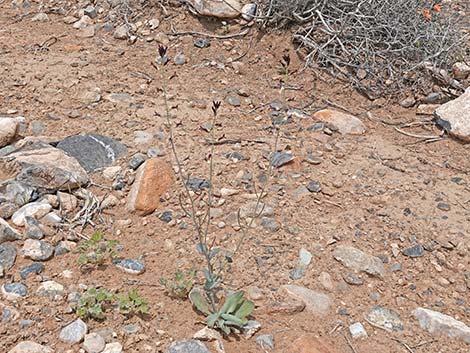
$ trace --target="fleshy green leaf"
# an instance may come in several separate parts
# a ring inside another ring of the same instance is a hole
[[[207,301],[198,290],[192,290],[189,294],[189,298],[192,304],[195,306],[197,310],[206,315],[210,315],[211,314],[211,310],[210,309],[209,304]]]

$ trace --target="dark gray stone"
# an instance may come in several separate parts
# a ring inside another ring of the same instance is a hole
[[[278,231],[280,228],[280,224],[274,219],[266,217],[263,217],[262,222],[261,220],[261,225],[264,229],[269,231],[274,232]]]
[[[0,265],[4,270],[8,270],[14,265],[16,258],[17,251],[16,250],[10,243],[2,243],[4,244],[0,244]]]
[[[188,180],[187,185],[190,188],[195,191],[199,191],[204,189],[208,189],[210,184],[208,180],[200,178],[192,178]]]
[[[26,236],[27,238],[36,239],[41,239],[45,236],[40,226],[40,223],[34,218],[30,216],[25,216],[25,222]]]
[[[292,270],[289,275],[290,279],[295,280],[301,279],[305,275],[306,271],[306,269],[304,268],[296,268]]]
[[[198,38],[194,40],[194,46],[198,47],[199,48],[206,48],[210,46],[210,40],[205,38]]]
[[[270,163],[271,163],[273,167],[278,168],[287,164],[294,160],[294,156],[290,153],[280,152],[274,152],[270,157]]]
[[[171,344],[167,350],[166,353],[211,353],[206,347],[203,343],[197,340],[189,339],[191,340],[183,340],[177,341]]]
[[[450,211],[451,208],[450,205],[444,202],[439,202],[437,206],[437,208],[443,211]]]
[[[87,172],[92,173],[108,166],[127,153],[127,147],[123,144],[111,138],[96,134],[88,134],[84,135],[78,135],[70,136],[61,141],[56,147],[66,152],[70,156],[74,157]]]
[[[129,166],[134,170],[137,170],[139,166],[143,164],[145,161],[147,157],[142,153],[136,153],[136,154],[132,156],[129,162]]]
[[[167,223],[171,222],[172,218],[172,216],[173,212],[169,210],[162,212],[160,216],[159,217],[160,220],[166,223]]]
[[[226,153],[226,158],[238,161],[247,160],[249,159],[245,157],[244,156],[237,152],[232,152],[227,154]]]
[[[364,282],[360,277],[352,273],[348,273],[344,275],[343,278],[345,282],[351,285],[362,285]]]
[[[408,257],[412,257],[412,258],[424,256],[424,251],[423,247],[419,244],[416,244],[412,246],[407,248],[402,251],[402,254]]]
[[[321,186],[320,182],[316,181],[310,181],[307,186],[307,189],[311,192],[317,193],[321,191]]]
[[[20,283],[5,283],[3,286],[3,290],[7,293],[15,295],[15,296],[24,297],[27,295],[27,290],[26,286]]]
[[[25,267],[20,270],[20,275],[23,280],[26,279],[29,274],[35,274],[37,275],[41,273],[44,269],[44,264],[40,262],[35,262]]]
[[[16,240],[21,239],[21,235],[9,225],[6,221],[1,218],[0,219],[0,243],[2,243]]]

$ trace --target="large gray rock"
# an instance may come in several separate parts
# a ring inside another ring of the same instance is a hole
[[[197,12],[201,15],[206,16],[229,19],[238,17],[241,13],[242,5],[239,0],[194,0],[194,7]]]
[[[2,243],[4,244],[0,244],[0,268],[3,268],[4,270],[8,270],[14,265],[16,258],[17,253],[16,248],[9,243]]]
[[[470,142],[470,86],[460,97],[444,104],[437,109],[434,114],[436,123],[451,135],[466,142]]]
[[[66,152],[69,156],[74,157],[87,172],[94,172],[108,166],[116,161],[120,157],[126,154],[127,150],[126,146],[119,142],[108,137],[96,134],[87,134],[83,135],[76,135],[68,137],[61,141],[56,147]]]
[[[39,344],[32,341],[23,341],[19,343],[7,353],[52,353],[53,351],[52,349],[46,346],[43,346]]]
[[[191,340],[193,339],[189,340],[185,340],[177,341],[171,344],[167,350],[166,353],[211,353],[206,347],[203,343],[197,340]]]
[[[84,338],[87,332],[87,325],[80,319],[78,319],[73,322],[62,329],[59,335],[59,339],[63,342],[70,344],[80,343]]]
[[[382,279],[385,275],[385,268],[380,258],[367,254],[356,248],[349,246],[338,246],[333,252],[334,258],[340,262],[345,266],[356,271],[365,272],[373,276],[376,276]]]
[[[0,169],[6,172],[10,178],[23,183],[31,187],[46,190],[70,190],[87,184],[89,180],[86,172],[75,159],[67,155],[61,150],[41,141],[24,139],[16,144],[11,152],[7,153],[0,158]]]
[[[7,223],[4,219],[0,218],[0,244],[8,241],[12,241],[21,239],[21,235]]]
[[[305,308],[311,313],[315,315],[322,316],[327,315],[330,310],[331,304],[332,306],[332,301],[329,296],[323,293],[317,292],[304,287],[293,285],[284,285],[280,288],[289,296],[297,300],[299,300],[305,303]]]
[[[431,334],[436,336],[441,335],[446,335],[452,338],[458,339],[470,344],[470,327],[466,325],[462,322],[455,319],[450,316],[431,310],[423,308],[418,308],[413,311],[413,314],[419,322],[421,328],[427,330]]]

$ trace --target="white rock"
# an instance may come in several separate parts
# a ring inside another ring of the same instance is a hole
[[[92,24],[92,20],[89,16],[85,15],[83,15],[78,21],[73,24],[73,27],[77,29],[82,29]]]
[[[11,219],[13,223],[17,226],[25,226],[25,217],[30,216],[36,219],[40,219],[51,211],[52,207],[50,204],[43,202],[34,202],[25,205],[18,210],[13,214]]]
[[[363,338],[367,338],[367,333],[362,323],[358,322],[349,326],[349,330],[351,334],[352,338],[357,339]]]
[[[29,258],[36,261],[45,261],[49,259],[53,256],[54,249],[52,245],[48,242],[36,239],[26,239],[21,252],[24,257]]]
[[[49,213],[41,219],[42,223],[51,225],[60,223],[62,220],[62,218],[54,212],[51,212]]]
[[[49,21],[49,18],[47,14],[45,13],[38,13],[30,20],[33,22],[37,22],[35,21],[41,22],[45,22]]]
[[[463,62],[458,62],[454,64],[452,68],[453,70],[454,78],[459,80],[466,79],[470,74],[470,66]]]
[[[438,336],[439,335],[446,335],[452,338],[463,341],[468,344],[470,344],[470,327],[466,325],[462,322],[455,319],[450,316],[438,312],[423,308],[418,308],[413,311],[413,314],[419,322],[421,328],[427,330],[432,335]]]
[[[122,345],[118,342],[112,342],[114,343],[110,343],[106,344],[104,351],[101,353],[122,353]]]
[[[114,180],[119,172],[121,172],[122,168],[121,166],[112,166],[104,169],[102,173],[105,178],[110,180]]]
[[[436,110],[434,114],[436,119],[436,123],[449,133],[457,138],[470,143],[470,86],[460,97],[444,104],[438,108]]]
[[[78,203],[78,199],[73,195],[68,193],[58,191],[57,194],[59,204],[62,210],[68,212],[72,211],[77,208]]]
[[[50,281],[46,281],[41,283],[36,292],[39,296],[52,298],[58,296],[62,296],[64,293],[64,288],[61,284],[51,280]]]
[[[238,194],[239,192],[239,190],[235,189],[225,188],[221,188],[220,193],[222,197],[232,196]]]
[[[257,6],[258,5],[254,3],[250,3],[244,5],[241,10],[242,14],[242,18],[247,21],[249,21],[253,20],[253,19],[256,14]]]
[[[199,14],[203,16],[208,16],[226,19],[236,18],[240,15],[242,6],[239,0],[194,0],[194,7]]]
[[[128,38],[128,29],[126,25],[122,25],[118,27],[114,30],[113,36],[116,39],[124,40]]]
[[[59,335],[59,339],[63,342],[70,344],[73,344],[81,342],[85,336],[87,332],[87,325],[80,319],[78,319],[66,326],[62,329]]]
[[[99,353],[103,351],[106,345],[105,340],[102,336],[96,333],[92,333],[85,335],[85,336],[83,344],[83,347],[87,353]]]
[[[32,341],[23,341],[19,343],[16,346],[8,352],[9,353],[52,353],[53,351],[52,349],[46,346],[43,346],[39,344]]]
[[[0,148],[1,148],[11,143],[18,133],[19,125],[18,121],[16,119],[12,118],[4,117],[6,118],[0,117]]]

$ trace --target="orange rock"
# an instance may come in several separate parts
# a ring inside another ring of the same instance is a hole
[[[311,335],[304,335],[294,341],[291,347],[290,353],[339,353],[341,352],[332,347],[327,343],[322,340]]]
[[[165,192],[170,188],[174,181],[174,174],[170,165],[162,160],[155,158],[153,158],[148,160],[138,169],[135,181],[128,196],[128,202],[127,206],[128,210],[136,212],[141,215],[147,215],[155,211],[160,204],[160,199]]]
[[[319,120],[330,124],[334,126],[338,129],[341,134],[351,134],[356,135],[365,134],[366,130],[365,126],[361,120],[349,114],[333,110],[328,109],[324,109],[315,113],[313,117]]]

